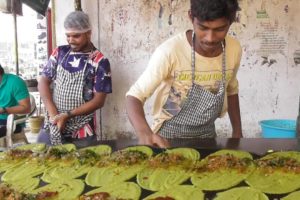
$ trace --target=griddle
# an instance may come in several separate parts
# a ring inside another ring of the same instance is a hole
[[[208,155],[222,149],[226,149],[243,150],[248,152],[252,154],[255,159],[259,158],[269,153],[277,151],[287,151],[291,150],[296,151],[300,151],[300,139],[274,139],[252,138],[215,138],[213,139],[173,139],[169,140],[170,144],[170,148],[183,147],[189,147],[198,150],[201,156],[201,159],[205,158]],[[84,143],[78,143],[74,142],[77,148],[81,148],[89,146],[104,144],[111,146],[112,150],[115,151],[131,146],[139,145],[138,140],[134,139],[118,139],[116,140],[111,140],[95,141]],[[221,191],[212,192],[208,192],[204,191],[205,195],[205,200],[212,200],[216,197],[216,193]],[[282,195],[267,195],[270,200],[279,200],[288,194]],[[142,189],[142,194],[140,200],[153,193],[154,192]],[[151,147],[156,155],[157,154],[165,150],[157,147]],[[84,193],[97,188],[86,185],[84,191]],[[237,186],[247,186],[246,183],[242,182]],[[136,177],[128,181],[136,182]],[[42,180],[40,186],[47,185]],[[78,178],[84,180],[86,175]],[[183,184],[191,184],[189,180]]]

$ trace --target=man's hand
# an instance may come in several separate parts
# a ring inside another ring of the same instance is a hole
[[[2,108],[0,108],[0,114],[4,114],[5,112],[6,111]]]
[[[52,118],[54,119],[51,119],[51,123],[55,125],[57,125],[58,128],[61,133],[64,130],[66,123],[69,118],[69,115],[66,113],[62,113],[60,114],[59,114]]]
[[[138,134],[140,135],[139,138],[139,144],[146,145],[154,146],[162,148],[166,148],[170,146],[168,141],[164,138],[160,136],[157,134],[149,133],[151,134]]]
[[[242,138],[243,136],[241,131],[233,131],[232,134],[232,138]]]
[[[145,114],[143,108],[143,104],[140,100],[135,97],[131,96],[127,96],[126,101],[126,107],[129,119],[135,130],[135,132],[139,139],[139,144],[146,145],[155,146],[159,147],[164,148],[168,147],[169,145],[168,141],[157,134],[154,134],[149,126],[145,117]]]

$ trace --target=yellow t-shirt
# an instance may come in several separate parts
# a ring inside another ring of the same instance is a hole
[[[149,62],[147,68],[126,94],[137,98],[144,103],[153,93],[154,97],[153,113],[154,123],[152,129],[154,133],[158,132],[161,126],[164,121],[171,118],[175,114],[179,112],[187,96],[189,90],[192,84],[191,47],[186,36],[186,32],[183,32],[167,40],[156,49]],[[216,57],[204,57],[196,53],[195,54],[195,83],[201,85],[206,89],[212,92],[217,90],[219,81],[222,80],[222,54]],[[233,95],[238,93],[238,83],[236,76],[240,63],[241,55],[242,51],[239,42],[228,35],[225,39],[226,43],[225,52],[226,50],[226,87],[224,103],[221,114],[222,117],[227,111],[227,96]]]

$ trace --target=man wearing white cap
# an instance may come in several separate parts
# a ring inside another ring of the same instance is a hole
[[[105,58],[101,52],[95,48],[91,41],[91,28],[88,15],[81,11],[74,11],[67,16],[64,23],[66,37],[69,45],[60,46],[53,51],[46,66],[44,67],[39,81],[38,88],[47,112],[44,128],[41,131],[38,138],[38,142],[43,142],[54,145],[68,142],[85,143],[96,139],[95,130],[95,111],[103,106],[107,94],[112,92],[111,75],[110,64],[107,58]],[[49,86],[53,83],[53,89]]]

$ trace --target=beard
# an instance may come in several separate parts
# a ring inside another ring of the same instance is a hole
[[[72,51],[77,52],[87,52],[92,50],[93,49],[93,45],[89,42],[84,45],[78,44],[69,44],[72,50]]]

